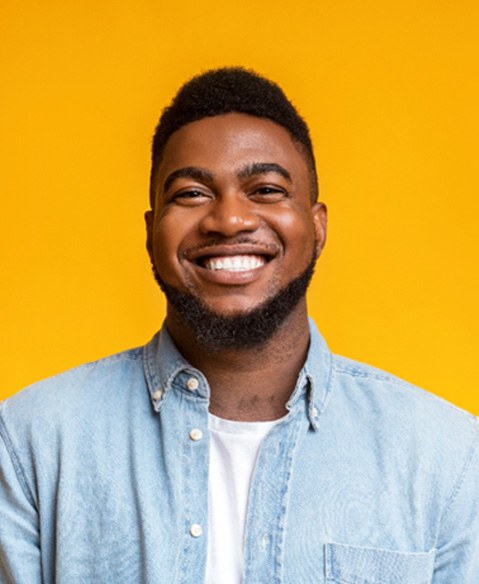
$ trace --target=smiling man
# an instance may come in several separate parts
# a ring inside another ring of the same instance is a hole
[[[384,372],[331,354],[307,314],[305,293],[326,239],[326,206],[318,200],[316,169],[308,127],[277,85],[242,68],[213,70],[188,81],[162,115],[154,137],[150,191],[151,209],[146,212],[147,247],[155,276],[168,301],[164,327],[147,345],[76,369],[26,389],[3,404],[0,417],[0,582],[34,583],[285,584],[477,584],[479,571],[479,505],[478,424],[476,418]]]
[[[233,112],[193,121],[175,131],[164,147],[159,165],[152,177],[152,210],[147,213],[148,248],[156,277],[168,299],[167,329],[184,357],[207,376],[210,393],[210,412],[234,420],[270,420],[286,413],[285,406],[305,359],[309,338],[305,293],[313,271],[314,263],[324,244],[326,229],[326,210],[324,204],[315,202],[315,188],[304,150],[291,137],[287,130],[270,120]],[[224,391],[234,374],[235,389]]]

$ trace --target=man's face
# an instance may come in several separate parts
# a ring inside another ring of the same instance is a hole
[[[190,122],[169,137],[156,177],[155,209],[147,213],[148,248],[155,271],[166,286],[200,299],[205,306],[218,315],[229,316],[250,312],[277,294],[307,269],[315,252],[320,252],[325,241],[326,211],[323,204],[311,205],[310,174],[304,158],[285,129],[269,120],[235,113]]]

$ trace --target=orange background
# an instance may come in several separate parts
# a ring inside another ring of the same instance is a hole
[[[159,114],[181,83],[202,69],[238,63],[253,68],[279,82],[310,124],[317,154],[322,194],[330,209],[330,236],[310,293],[311,311],[333,350],[388,370],[479,414],[475,367],[478,349],[477,268],[479,204],[478,124],[478,2],[416,1],[277,0],[229,2],[185,0],[173,2],[7,0],[0,9],[2,90],[1,105],[1,271],[0,298],[2,314],[0,396],[7,396],[35,380],[70,367],[147,341],[163,320],[164,303],[152,279],[144,245],[143,213],[147,204],[150,139]]]

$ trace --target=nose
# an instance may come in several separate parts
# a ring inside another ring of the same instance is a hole
[[[207,212],[200,222],[200,229],[203,234],[220,234],[226,237],[231,237],[243,232],[252,232],[259,228],[261,222],[260,218],[253,208],[254,204],[245,197],[235,193],[230,193],[219,196],[213,201],[208,206]]]

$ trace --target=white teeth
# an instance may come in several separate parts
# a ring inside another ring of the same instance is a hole
[[[246,255],[239,255],[237,256],[230,256],[214,257],[208,258],[205,262],[205,268],[212,270],[242,271],[252,270],[265,264],[265,260],[262,256]]]

